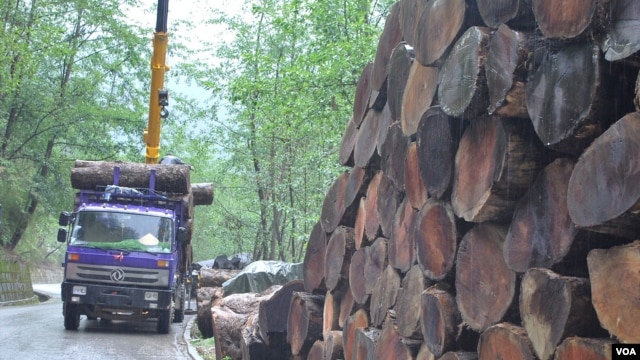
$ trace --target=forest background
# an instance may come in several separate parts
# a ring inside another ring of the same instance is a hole
[[[169,70],[165,84],[170,93],[169,118],[162,123],[161,154],[171,151],[193,166],[191,182],[213,182],[215,190],[214,204],[196,207],[193,243],[195,261],[243,252],[253,253],[254,259],[302,261],[307,238],[318,219],[326,190],[343,169],[337,161],[341,137],[352,112],[356,82],[366,64],[373,60],[379,36],[393,0],[304,0],[204,1],[169,0]],[[0,0],[0,239],[1,251],[35,263],[45,260],[60,263],[65,245],[56,242],[58,214],[71,209],[74,195],[69,176],[76,159],[145,162],[142,133],[147,124],[151,56],[156,4],[151,0]]]

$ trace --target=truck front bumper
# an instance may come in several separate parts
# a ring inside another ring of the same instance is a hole
[[[61,295],[62,301],[75,304],[93,306],[104,309],[121,310],[136,310],[140,309],[151,310],[165,310],[170,308],[172,301],[173,292],[168,289],[164,290],[139,288],[92,284],[69,282],[64,281],[62,285]]]

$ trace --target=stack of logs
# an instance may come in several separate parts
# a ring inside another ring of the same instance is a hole
[[[379,42],[375,59],[364,68],[356,89],[353,112],[343,136],[338,162],[349,169],[337,178],[326,194],[319,220],[309,237],[304,264],[304,291],[292,292],[285,336],[293,359],[610,359],[612,343],[640,343],[640,240],[640,154],[640,102],[634,88],[638,74],[640,39],[640,2],[632,0],[401,0],[392,7]]]

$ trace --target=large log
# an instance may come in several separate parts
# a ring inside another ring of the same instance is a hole
[[[478,358],[478,354],[474,352],[464,351],[452,351],[445,353],[441,358],[440,356],[439,360],[477,360]]]
[[[485,24],[492,28],[497,28],[503,24],[506,24],[513,27],[517,27],[521,30],[530,30],[535,28],[535,19],[531,7],[531,0],[478,0],[478,10]]]
[[[317,222],[311,232],[307,243],[303,265],[303,276],[305,291],[310,293],[326,291],[326,285],[324,279],[324,272],[325,256],[328,238],[320,222]]]
[[[76,167],[71,169],[71,184],[74,189],[83,190],[96,190],[97,187],[110,185],[114,185],[114,167],[120,167],[118,185],[126,187],[139,188],[149,188],[150,174],[150,170],[155,170],[156,174],[155,190],[158,191],[179,194],[187,194],[191,191],[190,174],[190,170],[188,165],[168,165],[122,162],[80,161],[76,161]]]
[[[364,211],[366,215],[366,218],[364,222],[364,232],[367,242],[373,242],[380,234],[380,220],[378,212],[378,206],[377,202],[378,194],[378,188],[383,175],[379,170],[373,177],[369,184],[365,197],[365,207]]]
[[[349,276],[349,283],[350,291],[356,303],[361,304],[365,304],[368,299],[370,294],[366,290],[364,278],[365,278],[366,264],[367,261],[369,248],[368,247],[364,247],[357,250],[353,255],[350,261]]]
[[[443,111],[451,116],[472,119],[486,111],[488,104],[488,93],[485,72],[485,65],[490,35],[490,29],[482,27],[472,27],[467,29],[453,47],[445,62],[440,70],[440,83],[438,87],[438,101]]]
[[[358,124],[353,117],[347,122],[345,130],[342,135],[341,145],[340,145],[338,157],[338,163],[341,165],[350,167],[354,166],[354,156],[355,144],[357,140],[358,134]]]
[[[455,214],[469,222],[497,221],[502,222],[510,219],[517,202],[524,194],[541,168],[541,145],[531,132],[531,127],[521,121],[503,118],[484,116],[474,120],[465,130],[456,153],[452,203]]]
[[[376,145],[377,153],[380,154],[382,153],[381,149],[387,137],[389,129],[394,120],[392,119],[388,104],[385,103],[385,105],[381,111],[381,117],[379,120],[379,124],[378,133],[376,137]]]
[[[324,274],[325,283],[328,290],[334,290],[340,285],[348,283],[350,261],[352,256],[355,251],[355,240],[353,228],[343,226],[339,226],[332,234],[328,242],[325,255]]]
[[[486,222],[476,225],[464,235],[460,243],[456,263],[456,275],[455,279],[456,301],[463,320],[471,328],[478,331],[482,331],[503,319],[512,303],[516,289],[516,274],[506,266],[503,255],[503,246],[506,228]]]
[[[402,193],[394,186],[392,181],[386,173],[383,171],[377,188],[377,198],[376,205],[382,236],[388,238],[391,236],[395,214],[402,201]]]
[[[422,341],[408,339],[401,336],[398,332],[396,327],[392,321],[387,321],[384,326],[376,344],[374,352],[376,359],[412,360],[413,360],[418,352]]]
[[[504,255],[508,266],[514,271],[523,272],[532,267],[550,267],[562,260],[568,252],[578,231],[570,218],[567,206],[567,187],[574,165],[574,161],[567,158],[559,158],[544,168],[525,195],[519,202],[514,213],[510,227],[505,240]]]
[[[592,306],[588,279],[572,277],[561,276],[548,269],[538,268],[532,268],[527,271],[523,277],[521,286],[520,309],[523,325],[526,330],[536,354],[542,360],[552,359],[556,347],[563,339],[570,335],[585,336],[601,336],[605,334],[598,324],[596,314]]]
[[[343,293],[349,291],[348,289],[344,291],[340,289],[335,291],[327,291],[325,296],[323,308],[323,323],[322,338],[326,339],[331,332],[339,329],[338,323],[338,319],[340,314],[340,299]]]
[[[369,105],[369,101],[371,94],[371,79],[373,68],[373,62],[368,62],[362,71],[357,84],[354,98],[352,118],[355,126],[359,128],[364,119]]]
[[[369,328],[357,328],[355,331],[355,338],[351,358],[359,360],[375,360],[380,359],[375,352],[376,350],[376,345],[381,335],[382,331],[377,328],[367,327]]]
[[[370,168],[377,169],[380,165],[380,157],[377,152],[376,139],[383,114],[384,113],[371,109],[373,110],[368,111],[358,131],[354,149],[354,166],[362,168]]]
[[[413,135],[417,130],[420,120],[425,112],[433,103],[438,85],[438,76],[439,72],[437,67],[428,67],[423,65],[416,61],[414,61],[411,66],[403,93],[402,105],[400,113],[400,117],[403,133],[408,136]]]
[[[222,287],[222,284],[236,275],[241,271],[239,270],[215,269],[201,268],[199,273],[200,277],[199,282],[199,286],[204,287]]]
[[[608,9],[605,5],[609,0],[562,0],[562,5],[558,7],[558,2],[553,0],[532,0],[532,7],[536,22],[540,30],[545,37],[550,38],[572,39],[593,31],[597,31],[598,19],[604,17]]]
[[[193,206],[202,205],[211,205],[213,201],[214,197],[214,189],[212,183],[191,183],[191,187],[190,192],[193,196]]]
[[[609,333],[617,338],[621,343],[640,343],[640,328],[637,323],[640,318],[640,307],[638,307],[638,299],[640,299],[640,241],[636,241],[630,244],[619,246],[606,250],[597,249],[590,252],[587,258],[591,288],[592,301],[600,323]]]
[[[369,318],[367,312],[363,309],[359,309],[354,314],[349,316],[346,320],[343,329],[343,348],[345,360],[357,359],[353,355],[358,343],[356,333],[358,329],[363,329],[369,327]]]
[[[291,347],[291,352],[294,356],[298,355],[305,356],[309,351],[316,340],[320,339],[322,335],[324,299],[324,295],[314,295],[303,292],[294,292],[291,299],[290,308],[287,324],[287,341]]]
[[[452,181],[455,155],[461,135],[463,131],[463,121],[451,118],[443,112],[440,106],[433,106],[426,111],[423,115],[418,126],[416,137],[418,160],[418,166],[422,180],[427,189],[428,195],[439,199],[443,198],[450,188]]]
[[[421,308],[420,315],[420,325],[423,336],[424,343],[431,354],[435,357],[440,357],[444,353],[454,348],[459,330],[458,327],[461,323],[461,317],[456,305],[455,298],[446,291],[433,286],[422,292],[420,303]]]
[[[571,176],[568,187],[567,203],[570,217],[578,227],[633,239],[638,239],[640,232],[640,216],[637,211],[640,207],[640,163],[638,159],[640,152],[640,113],[630,113],[612,125],[608,130],[595,140],[581,156],[576,164]]]
[[[395,215],[391,236],[388,241],[388,253],[389,265],[403,273],[407,272],[411,268],[415,262],[415,233],[414,228],[418,213],[413,208],[406,197],[399,207]]]
[[[400,0],[399,23],[403,40],[413,47],[416,43],[415,39],[417,28],[418,30],[420,16],[426,7],[428,0]]]
[[[421,297],[423,292],[431,283],[426,279],[419,266],[415,265],[405,274],[402,280],[401,288],[398,292],[395,308],[397,331],[403,338],[422,339],[422,335],[420,322],[421,318]]]
[[[325,352],[324,360],[335,360],[344,359],[344,348],[342,335],[342,331],[332,331],[324,338]]]
[[[501,359],[524,360],[532,360],[536,359],[531,342],[527,335],[526,331],[522,327],[509,323],[500,323],[490,327],[481,334],[478,346],[478,355],[480,359]]]
[[[345,192],[350,173],[344,172],[339,175],[330,188],[325,196],[322,207],[320,219],[322,227],[326,233],[332,233],[338,225],[340,225],[346,212],[345,201]]]
[[[374,62],[374,66],[372,70],[371,81],[372,90],[385,91],[387,78],[392,51],[402,39],[402,30],[399,23],[400,3],[399,1],[392,6],[389,14],[386,19],[383,31],[379,39]]]
[[[445,278],[454,265],[458,239],[458,233],[456,225],[456,220],[452,209],[449,203],[430,199],[423,207],[418,214],[415,226],[415,238],[416,256],[417,262],[428,278],[434,280],[441,280]]]
[[[260,338],[263,340],[265,344],[271,347],[283,346],[283,341],[286,337],[287,321],[289,310],[289,305],[294,292],[300,292],[304,291],[304,284],[302,280],[294,280],[285,284],[268,299],[260,303],[257,322],[258,325]]]
[[[400,122],[395,122],[390,127],[386,139],[381,148],[380,157],[381,155],[381,169],[387,176],[399,191],[404,191],[405,175],[405,171],[404,167],[406,155],[410,142],[410,138],[403,135]]]
[[[392,308],[396,303],[397,295],[401,285],[401,280],[399,275],[392,266],[388,265],[378,280],[372,292],[371,296],[370,303],[374,305],[370,308],[371,324],[374,326],[381,326],[386,318],[388,310]]]
[[[428,199],[427,187],[426,187],[420,174],[418,154],[418,148],[416,142],[411,142],[407,151],[405,161],[405,194],[411,206],[416,210],[421,209]]]
[[[366,294],[371,294],[381,276],[388,264],[388,243],[387,239],[380,237],[375,240],[372,245],[369,246],[366,251],[367,256],[365,264],[364,279],[363,279]]]
[[[562,342],[557,348],[555,353],[554,360],[594,360],[611,359],[613,353],[612,350],[612,346],[613,340],[600,338],[591,338],[569,337]]]
[[[199,287],[196,292],[197,310],[198,310],[196,320],[198,328],[201,333],[203,338],[209,338],[213,337],[213,326],[212,319],[211,304],[214,303],[223,297],[223,289],[220,287]]]
[[[548,147],[554,150],[574,155],[579,154],[597,136],[616,113],[610,110],[609,94],[605,94],[606,88],[605,83],[606,77],[603,66],[602,56],[598,46],[588,43],[580,43],[555,49],[543,47],[535,51],[534,58],[539,59],[540,65],[534,69],[530,79],[525,86],[527,110],[540,140]]]
[[[640,3],[636,0],[616,0],[609,3],[609,18],[606,31],[605,38],[602,42],[602,48],[606,60],[611,61],[615,61],[625,59],[636,53],[640,50],[640,32],[636,31],[640,23]]]
[[[404,92],[405,90],[414,59],[414,52],[412,47],[403,42],[402,42],[393,50],[389,66],[389,73],[387,83],[387,104],[391,113],[392,118],[400,121],[402,108]]]

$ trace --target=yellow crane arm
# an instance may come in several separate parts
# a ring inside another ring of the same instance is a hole
[[[165,73],[169,71],[169,66],[165,64],[168,45],[169,35],[167,31],[168,0],[158,0],[156,27],[153,40],[153,52],[151,62],[151,78],[149,108],[148,126],[144,131],[143,137],[146,145],[146,157],[145,162],[149,164],[157,164],[159,160],[160,144],[161,120],[169,114],[165,108],[168,104],[168,93],[164,88],[164,83]]]

